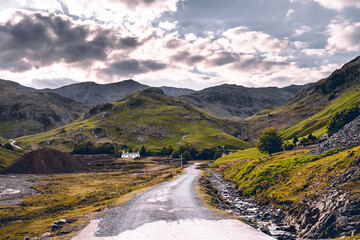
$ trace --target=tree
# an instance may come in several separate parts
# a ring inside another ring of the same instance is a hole
[[[298,143],[296,142],[299,142],[298,138],[296,137],[298,136],[295,136],[292,143],[295,145]]]
[[[189,151],[185,151],[183,154],[184,161],[185,159],[186,161],[191,160],[191,155]]]
[[[175,150],[174,150],[172,154],[171,153],[172,158],[179,158],[180,156],[179,152]]]
[[[267,153],[271,156],[272,153],[274,153],[282,151],[282,146],[283,142],[280,136],[279,136],[274,128],[270,128],[272,129],[267,129],[262,132],[262,134],[259,139],[259,143],[257,144],[257,148],[258,148],[260,152]]]
[[[218,159],[218,158],[222,157],[222,153],[219,151],[217,151],[214,156],[214,160]]]
[[[147,154],[146,149],[143,145],[140,150],[140,156],[147,156]]]

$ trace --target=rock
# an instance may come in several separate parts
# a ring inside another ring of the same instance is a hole
[[[346,125],[339,131],[333,135],[327,140],[322,143],[317,147],[309,152],[309,154],[321,154],[331,149],[338,148],[344,148],[350,145],[356,144],[360,144],[360,116],[348,124]]]
[[[50,145],[55,142],[55,139],[49,139],[51,140],[46,140],[39,143],[40,146],[46,146]]]
[[[65,219],[61,219],[57,221],[54,221],[54,225],[55,224],[61,225],[67,223],[67,220]]]
[[[53,232],[61,228],[61,226],[57,224],[53,223],[51,226],[51,229]]]
[[[31,240],[31,237],[26,236],[25,238],[24,236],[24,240]]]
[[[266,226],[262,226],[261,228],[260,226],[260,231],[261,231],[266,234],[271,236],[271,233],[268,227]]]
[[[61,129],[61,130],[56,133],[55,137],[57,137],[61,135],[59,134],[64,134],[66,132],[64,128]]]
[[[45,233],[40,236],[40,240],[45,240],[52,235],[50,234],[52,233],[47,232]]]
[[[341,236],[349,236],[354,232],[359,231],[360,227],[360,222],[357,220],[360,219],[360,199],[358,198],[353,199],[346,191],[342,190],[341,186],[345,184],[356,184],[360,179],[360,155],[349,165],[348,169],[332,179],[330,187],[327,187],[325,193],[316,193],[306,198],[296,206],[296,211],[288,216],[289,221],[299,229],[298,233],[301,238],[333,238]]]
[[[284,226],[283,225],[282,230],[287,232],[296,233],[296,229],[294,225],[287,225],[289,226]]]

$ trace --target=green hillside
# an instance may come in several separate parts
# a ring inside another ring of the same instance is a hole
[[[245,138],[252,138],[253,140],[259,136],[261,131],[270,126],[277,128],[284,139],[290,139],[296,136],[302,137],[312,133],[317,136],[323,135],[326,131],[325,127],[330,118],[334,115],[336,111],[349,106],[360,103],[360,57],[358,57],[346,64],[340,69],[331,74],[328,78],[323,79],[315,83],[298,93],[289,103],[284,106],[274,110],[264,111],[247,119],[249,125],[245,130]]]
[[[240,149],[249,148],[249,144],[236,138],[232,135],[236,133],[241,126],[241,122],[226,120],[214,117],[199,111],[189,104],[172,97],[165,96],[161,90],[156,89],[152,91],[148,90],[132,95],[116,103],[98,105],[89,111],[85,118],[63,127],[43,133],[29,136],[25,136],[17,139],[19,145],[27,149],[45,146],[65,151],[72,151],[74,144],[84,143],[90,141],[97,144],[109,142],[119,147],[119,149],[132,149],[139,148],[144,145],[148,149],[159,150],[165,146],[171,146],[175,148],[188,144],[199,149],[208,147],[219,146],[226,146],[236,149]]]

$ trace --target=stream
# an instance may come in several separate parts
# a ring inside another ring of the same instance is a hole
[[[259,203],[254,199],[243,197],[238,194],[234,189],[234,184],[224,180],[222,174],[208,169],[207,171],[211,174],[207,177],[213,186],[218,189],[219,192],[225,200],[225,203],[220,203],[220,209],[225,211],[232,215],[244,220],[254,227],[267,234],[272,236],[277,239],[282,240],[290,240],[297,239],[295,233],[295,228],[283,222],[284,214],[283,209],[268,205],[264,205]]]

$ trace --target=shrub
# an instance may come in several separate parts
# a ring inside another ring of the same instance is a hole
[[[292,143],[285,143],[287,144],[283,144],[285,145],[283,146],[285,150],[290,150],[294,149],[295,145]]]
[[[13,146],[9,143],[5,143],[4,146],[4,148],[10,150],[14,150]]]

